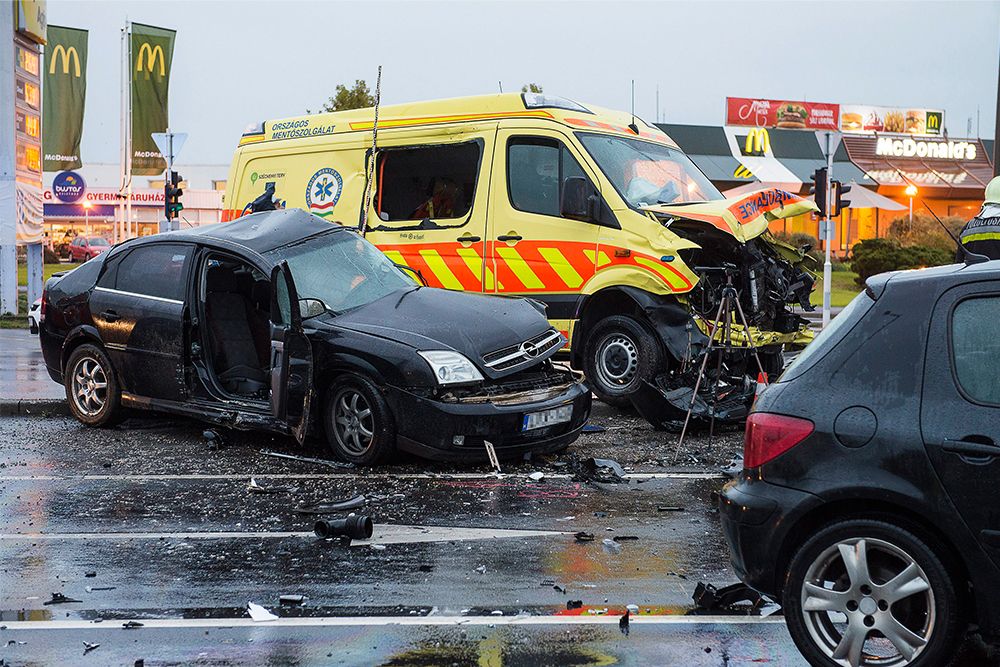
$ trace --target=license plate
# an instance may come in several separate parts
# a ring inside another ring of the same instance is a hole
[[[527,431],[550,426],[571,421],[573,410],[573,405],[567,405],[539,412],[526,414],[523,422],[522,431]]]

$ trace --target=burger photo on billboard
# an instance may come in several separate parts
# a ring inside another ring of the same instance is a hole
[[[861,113],[845,112],[841,114],[841,129],[844,131],[860,131],[863,126]]]
[[[906,112],[905,125],[905,132],[915,134],[924,134],[926,129],[925,112],[922,110],[909,110]]]
[[[806,108],[802,105],[791,103],[783,103],[778,109],[776,113],[776,127],[782,128],[805,129],[808,115]]]

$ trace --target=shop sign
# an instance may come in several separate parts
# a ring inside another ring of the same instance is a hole
[[[838,126],[839,105],[835,104],[797,101],[787,101],[753,98],[726,97],[726,124],[732,126],[742,126],[791,129],[836,130]]]
[[[859,105],[841,105],[840,130],[849,133],[887,133],[937,136],[942,134],[944,126],[944,111],[919,108],[901,108]]]
[[[53,178],[52,191],[55,197],[59,200],[66,203],[74,203],[83,198],[85,191],[85,181],[78,173],[71,171],[64,171],[59,173]]]
[[[939,159],[944,159],[956,161],[971,161],[976,159],[977,151],[975,142],[961,141],[932,141],[907,138],[878,137],[875,151],[876,155],[890,157],[907,157]]]

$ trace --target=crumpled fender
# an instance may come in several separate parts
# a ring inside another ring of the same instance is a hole
[[[618,288],[626,294],[643,310],[658,336],[666,348],[676,359],[690,361],[698,358],[707,347],[709,339],[699,328],[686,307],[671,296],[658,296],[631,286],[624,285]]]

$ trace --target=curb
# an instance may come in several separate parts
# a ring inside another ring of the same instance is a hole
[[[0,416],[40,416],[45,417],[64,416],[69,414],[69,409],[65,399],[0,399]]]

